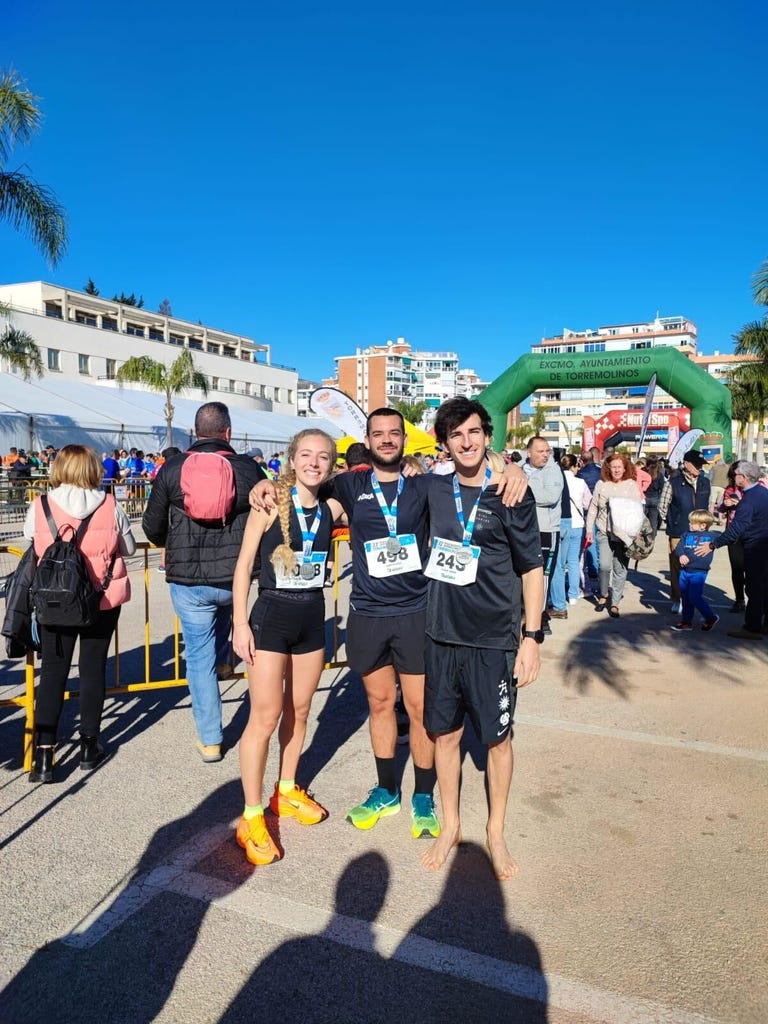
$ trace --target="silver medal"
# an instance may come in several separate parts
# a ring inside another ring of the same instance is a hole
[[[300,569],[300,577],[304,580],[310,580],[314,578],[315,573],[315,569],[313,564],[309,562],[302,562]]]
[[[455,559],[458,564],[462,566],[468,565],[473,559],[473,553],[468,547],[463,547],[457,551],[455,555]]]
[[[389,554],[398,554],[403,547],[397,537],[391,536],[386,540],[386,552]]]

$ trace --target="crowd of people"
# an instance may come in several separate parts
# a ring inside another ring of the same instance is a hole
[[[124,560],[136,548],[128,519],[110,483],[151,471],[153,483],[141,524],[149,541],[163,549],[165,576],[184,639],[186,667],[199,756],[207,763],[222,759],[223,724],[220,685],[234,654],[246,665],[251,710],[238,749],[245,807],[235,835],[251,864],[266,865],[282,857],[264,812],[316,826],[328,816],[327,808],[301,785],[301,757],[311,705],[325,661],[325,586],[334,528],[349,528],[353,576],[345,643],[349,667],[360,676],[368,702],[373,784],[345,818],[362,831],[401,811],[403,783],[396,759],[398,693],[407,711],[413,772],[410,835],[431,840],[420,857],[427,870],[439,870],[461,838],[459,768],[465,715],[488,750],[487,850],[498,879],[509,879],[517,870],[503,833],[512,775],[511,732],[518,689],[536,681],[541,643],[570,606],[585,598],[614,619],[620,617],[633,540],[642,528],[653,535],[666,529],[674,631],[691,631],[696,609],[706,633],[720,621],[703,592],[715,547],[728,546],[734,591],[733,613],[744,612],[744,622],[728,636],[757,641],[768,631],[768,489],[756,463],[738,462],[707,477],[702,454],[690,450],[675,471],[657,458],[635,460],[615,450],[557,454],[543,437],[531,438],[524,453],[492,454],[490,417],[479,402],[457,397],[442,404],[435,419],[436,456],[407,457],[404,418],[392,408],[377,409],[368,416],[364,443],[351,444],[340,466],[334,439],[315,427],[298,432],[287,450],[266,461],[262,449],[236,454],[226,405],[209,401],[197,411],[194,442],[187,452],[167,449],[150,464],[139,451],[116,451],[104,460],[84,446],[67,445],[51,459],[49,493],[31,504],[23,530],[40,556],[57,531],[89,520],[81,548],[101,593],[97,620],[84,627],[40,626],[42,664],[37,694],[33,782],[52,782],[57,728],[76,639],[80,638],[81,768],[92,769],[105,756],[99,741],[108,645],[130,588]],[[268,750],[276,731],[279,747],[278,777],[266,803],[264,789]],[[433,795],[440,790],[443,822],[439,821]]]

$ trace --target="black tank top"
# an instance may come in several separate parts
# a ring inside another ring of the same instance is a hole
[[[260,590],[276,590],[275,571],[271,560],[273,552],[284,542],[278,516],[264,534],[259,549],[261,568],[259,579]],[[329,552],[332,527],[332,517],[326,502],[320,502],[322,517],[312,550],[316,552]],[[291,503],[290,512],[290,536],[292,550],[302,552],[302,532],[295,509]],[[310,507],[302,510],[307,521],[306,528],[311,528],[317,507]]]

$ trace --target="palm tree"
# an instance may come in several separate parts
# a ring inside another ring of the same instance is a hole
[[[418,426],[424,415],[430,407],[428,403],[424,401],[412,402],[405,400],[396,400],[393,404],[393,408],[400,412],[404,419],[415,426]]]
[[[20,169],[7,169],[7,163],[16,143],[26,144],[39,127],[42,119],[37,97],[29,91],[15,72],[10,70],[0,73],[0,219],[9,222],[12,227],[30,236],[33,242],[44,254],[53,266],[57,263],[65,251],[67,238],[65,213],[52,192],[35,181]]]
[[[731,385],[732,401],[737,401],[740,422],[746,422],[746,451],[745,458],[762,464],[764,460],[764,440],[765,424],[768,417],[768,376],[765,364],[750,362],[737,367],[733,372]]]
[[[34,339],[27,332],[19,330],[10,323],[10,308],[0,302],[0,314],[8,318],[8,322],[0,336],[0,366],[5,362],[9,369],[15,369],[20,371],[25,381],[30,381],[33,375],[39,377],[43,375],[43,363],[40,350]]]
[[[737,443],[733,458],[737,461],[746,458],[746,444],[747,426],[750,420],[750,397],[745,387],[737,381],[731,381],[728,386],[731,394],[733,417],[737,424]]]
[[[172,398],[189,389],[198,389],[206,396],[208,392],[208,379],[196,366],[191,352],[185,348],[169,367],[162,363],[147,356],[131,357],[117,370],[116,379],[121,383],[135,383],[142,384],[148,389],[165,395],[164,415],[166,420],[166,435],[165,448],[173,445],[172,424],[175,411]]]
[[[757,443],[756,460],[762,464],[764,452],[766,420],[768,416],[768,259],[762,265],[753,277],[753,294],[755,302],[767,308],[762,319],[745,324],[734,337],[734,354],[751,356],[752,360],[737,367],[733,375],[733,381],[744,389],[751,415],[757,423]],[[748,459],[752,453],[752,445],[748,443]]]

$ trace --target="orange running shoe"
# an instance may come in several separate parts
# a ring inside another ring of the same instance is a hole
[[[296,786],[286,794],[279,793],[279,783],[276,783],[274,793],[269,802],[270,808],[274,814],[280,817],[295,817],[300,824],[311,825],[321,822],[328,816],[328,812],[305,791]]]
[[[250,819],[242,818],[238,824],[236,836],[238,844],[245,849],[247,858],[250,863],[259,866],[267,865],[282,858],[280,851],[267,830],[264,815],[260,814]]]

